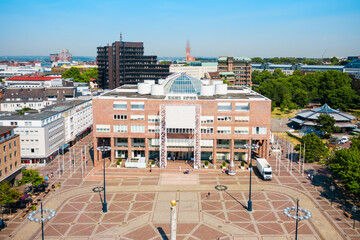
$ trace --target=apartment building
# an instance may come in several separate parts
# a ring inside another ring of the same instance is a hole
[[[211,84],[207,81],[194,78],[183,73],[175,73],[157,83],[148,79],[137,85],[125,85],[99,96],[93,98],[94,160],[96,166],[102,157],[101,153],[96,151],[97,146],[104,144],[111,146],[110,158],[112,162],[117,158],[135,158],[144,157],[148,160],[158,159],[161,167],[166,167],[168,159],[178,159],[194,161],[194,168],[200,168],[202,159],[214,162],[233,159],[237,161],[249,159],[249,150],[248,145],[251,141],[259,146],[258,153],[261,157],[268,158],[269,148],[271,113],[271,100],[245,87],[228,86],[221,81],[213,80]]]
[[[251,60],[250,58],[242,57],[219,57],[218,62],[218,71],[220,76],[226,78],[226,82],[227,80],[232,85],[250,87],[252,86],[251,75]]]
[[[19,135],[15,134],[14,131],[15,127],[0,127],[0,183],[4,180],[11,182],[13,181],[22,168],[21,162],[20,147],[20,140]]]

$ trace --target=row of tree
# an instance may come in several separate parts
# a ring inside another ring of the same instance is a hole
[[[0,184],[0,205],[5,206],[15,202],[20,199],[23,195],[19,190],[11,187],[8,181],[2,181]],[[37,187],[39,185],[44,182],[44,178],[37,171],[32,169],[27,169],[29,170],[22,170],[22,179],[18,181],[20,185],[24,185],[30,183],[31,183],[33,187]]]
[[[301,71],[295,70],[292,75],[285,75],[280,69],[276,69],[273,73],[266,71],[254,71],[252,74],[252,80],[254,85],[254,90],[264,95],[272,100],[273,107],[279,107],[283,110],[286,108],[291,109],[304,107],[311,101],[319,102],[322,104],[326,103],[331,107],[337,109],[346,110],[350,108],[360,108],[360,98],[352,87],[352,80],[347,73],[332,70],[321,72],[309,73],[305,75],[302,75]]]
[[[315,59],[299,58],[283,57],[265,58],[263,59],[259,57],[255,57],[253,58],[252,59],[252,63],[265,63],[267,62],[275,64],[292,64],[301,63],[307,65],[321,65],[325,62],[331,65],[344,65],[348,63],[348,61],[341,61],[337,58],[336,57],[320,59]]]
[[[84,82],[88,83],[90,80],[91,79],[98,79],[98,70],[97,68],[93,68],[89,69],[84,72],[80,72],[80,71],[78,68],[72,67],[62,74],[62,78],[73,78],[75,82]]]
[[[356,195],[360,194],[360,135],[352,138],[351,141],[352,141],[350,149],[335,149],[331,150],[327,148],[320,138],[314,133],[312,133],[302,137],[300,141],[302,146],[302,155],[306,154],[305,155],[305,159],[307,163],[315,162],[319,162],[325,164],[332,173],[332,177],[339,179],[347,191],[351,193]],[[295,146],[295,150],[300,151],[300,145]],[[304,143],[306,147],[304,151]]]

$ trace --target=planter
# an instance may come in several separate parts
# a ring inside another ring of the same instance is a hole
[[[116,165],[117,168],[121,168],[121,165]]]
[[[240,168],[241,168],[242,170],[246,168],[241,166]]]
[[[223,170],[226,170],[226,167],[222,167]]]
[[[204,165],[204,168],[207,169],[208,169],[208,165]]]
[[[150,166],[153,168],[155,167],[155,164]]]

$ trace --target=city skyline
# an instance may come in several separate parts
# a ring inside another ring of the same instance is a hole
[[[145,54],[153,54],[162,57],[185,57],[186,43],[189,39],[191,46],[191,56],[215,57],[220,56],[274,57],[278,56],[319,58],[336,56],[341,57],[360,54],[360,48],[357,44],[360,40],[360,32],[353,29],[360,29],[360,1],[345,1],[340,3],[336,1],[304,1],[298,2],[276,1],[258,1],[254,3],[243,1],[227,1],[226,4],[213,1],[199,1],[193,2],[141,1],[131,2],[113,1],[99,2],[95,1],[57,2],[38,1],[34,2],[23,1],[9,2],[0,0],[0,20],[4,35],[0,40],[0,56],[44,56],[67,49],[75,56],[96,56],[96,47],[119,40],[122,31],[124,41],[137,42],[144,42]]]

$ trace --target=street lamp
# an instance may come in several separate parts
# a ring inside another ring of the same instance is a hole
[[[41,209],[33,212],[29,214],[28,218],[30,221],[41,222],[42,234],[42,240],[44,240],[44,234],[43,223],[48,220],[52,220],[51,219],[56,216],[55,215],[56,211],[55,211],[51,209],[44,209],[43,211],[42,199],[41,202]],[[41,211],[41,218],[35,218],[34,216]],[[48,216],[44,217],[43,212],[48,213]]]
[[[330,186],[331,194],[331,205],[332,207],[333,199],[333,193],[335,189],[335,186],[333,185]]]
[[[245,144],[244,147],[248,149],[250,149],[250,170],[249,168],[250,174],[249,191],[248,209],[248,211],[252,211],[252,207],[251,194],[251,188],[252,172],[252,150],[258,148],[259,148],[259,146],[255,144],[252,144],[252,137],[251,140],[250,144]]]
[[[103,206],[103,212],[106,213],[107,211],[106,193],[105,184],[105,158],[103,157],[104,153],[111,150],[111,147],[109,146],[105,146],[105,140],[103,137],[103,145],[99,147],[97,147],[97,150],[101,152],[102,152],[103,162],[103,169],[104,185],[104,199],[102,204]]]
[[[355,229],[355,215],[358,209],[358,208],[355,204],[352,208],[353,214],[353,218],[354,220],[353,225],[353,229]]]
[[[301,220],[308,219],[312,217],[312,216],[311,212],[306,209],[300,208],[299,205],[299,198],[297,198],[297,207],[288,207],[285,209],[284,210],[284,214],[288,217],[292,218],[296,220],[296,225],[295,240],[297,240],[298,230],[298,221]],[[296,215],[293,215],[289,212],[291,211],[295,211],[296,209]],[[299,216],[299,211],[300,211],[304,214],[301,216]]]

